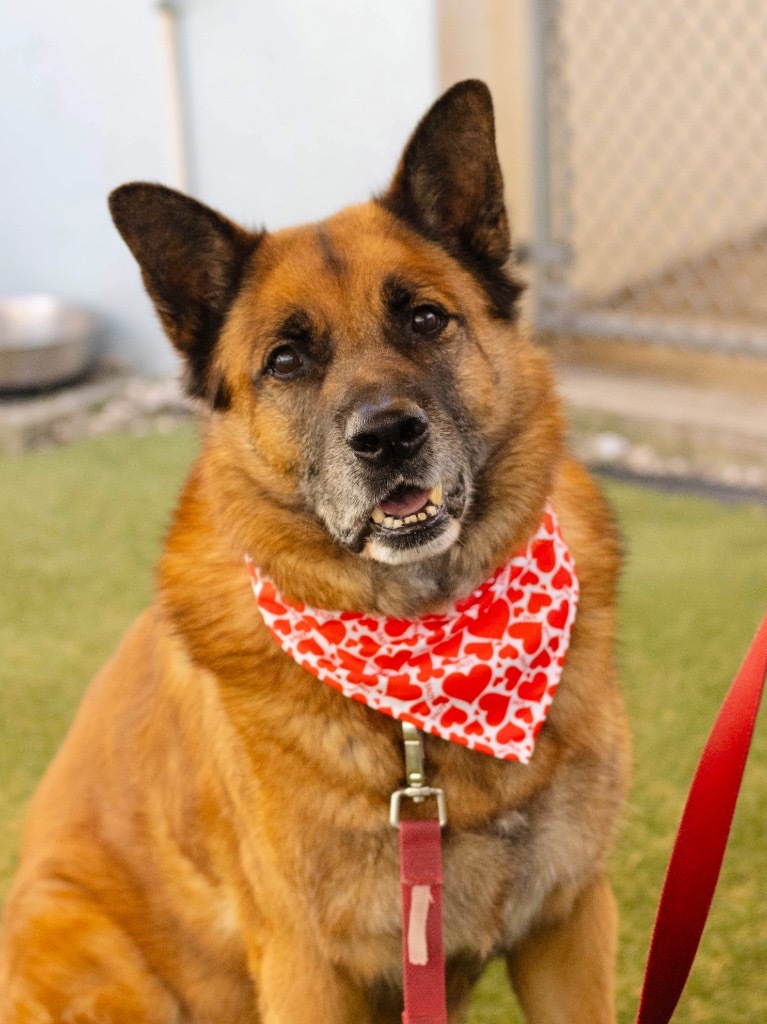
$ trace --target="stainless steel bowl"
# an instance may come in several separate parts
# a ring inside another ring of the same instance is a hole
[[[82,309],[66,305],[56,298],[48,295],[30,295],[0,299],[0,391],[19,391],[43,388],[65,383],[82,375],[93,360],[100,321],[94,314]]]

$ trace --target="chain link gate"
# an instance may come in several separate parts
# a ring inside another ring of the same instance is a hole
[[[535,319],[537,331],[644,340],[767,354],[767,2],[761,0],[532,0],[537,54],[533,101],[536,112],[536,236],[533,252],[537,283]]]

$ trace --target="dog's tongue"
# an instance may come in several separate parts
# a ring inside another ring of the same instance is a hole
[[[380,505],[381,510],[387,514],[402,517],[418,512],[427,502],[429,498],[429,492],[418,488],[401,486],[395,489],[386,500],[382,501]]]

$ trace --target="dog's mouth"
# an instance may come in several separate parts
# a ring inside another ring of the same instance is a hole
[[[466,499],[466,489],[463,483],[449,489],[440,482],[428,489],[407,483],[401,483],[387,493],[371,511],[366,532],[363,551],[364,555],[376,560],[397,564],[413,561],[441,553],[453,544],[460,532],[460,522]]]
[[[402,484],[397,487],[372,510],[370,518],[375,527],[383,533],[397,531],[413,532],[435,521],[443,510],[443,485],[440,483],[428,490]]]

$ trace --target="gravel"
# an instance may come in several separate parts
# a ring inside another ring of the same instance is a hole
[[[177,375],[150,377],[128,374],[118,366],[103,363],[78,382],[52,391],[0,396],[0,451],[16,455],[39,448],[58,446],[82,438],[118,431],[139,434],[154,432],[167,432],[195,416],[194,403],[185,396]]]

